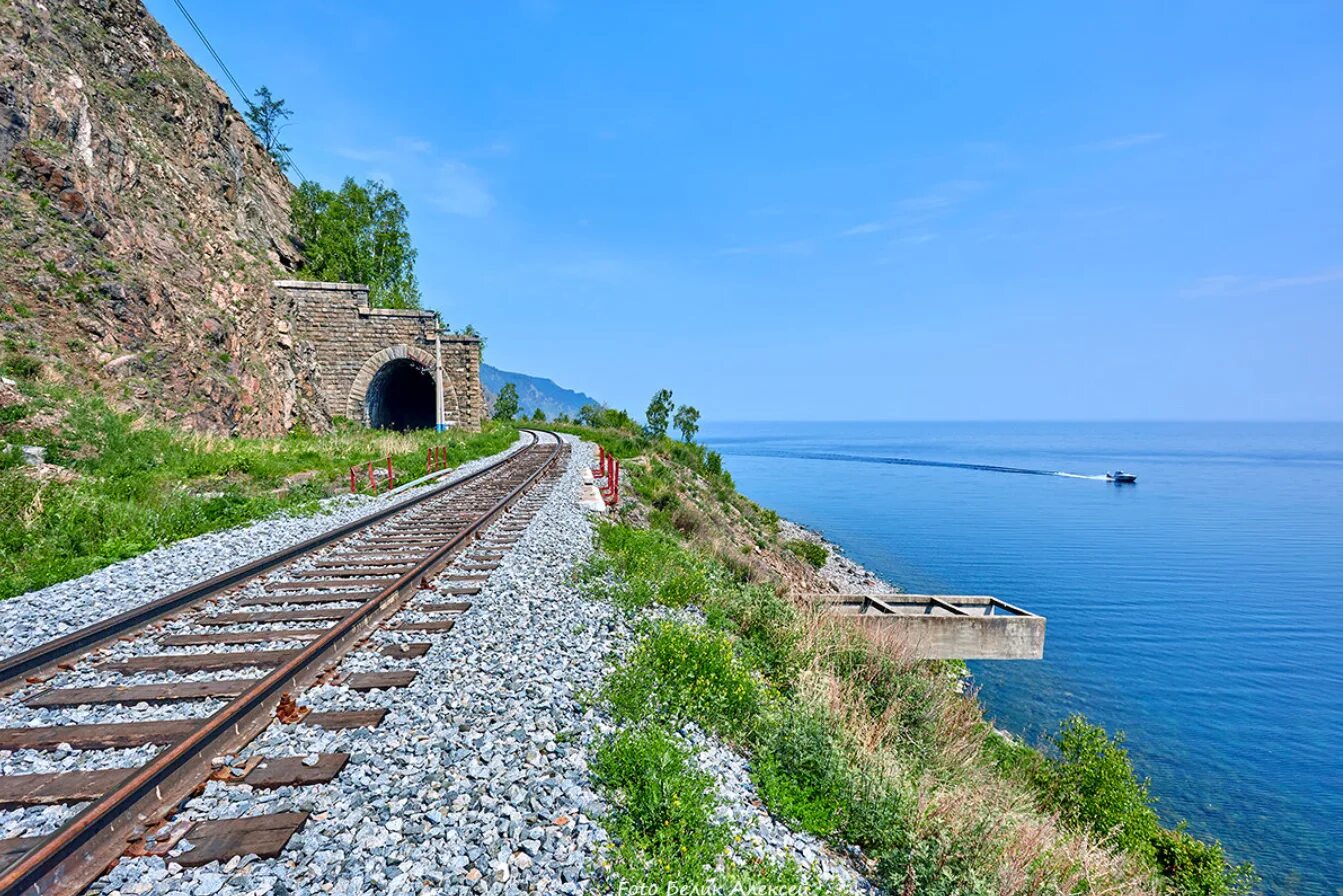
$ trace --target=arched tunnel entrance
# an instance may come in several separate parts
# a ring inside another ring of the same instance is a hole
[[[414,361],[403,357],[389,361],[379,369],[370,382],[365,395],[366,418],[370,427],[381,429],[404,430],[431,428],[435,426],[435,398],[433,373]]]

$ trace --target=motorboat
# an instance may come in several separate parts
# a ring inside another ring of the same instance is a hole
[[[1136,483],[1137,474],[1128,473],[1117,470],[1106,474],[1106,480],[1118,484],[1126,484]]]

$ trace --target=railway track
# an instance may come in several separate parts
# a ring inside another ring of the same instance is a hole
[[[277,856],[306,819],[306,812],[285,812],[195,823],[173,819],[180,806],[212,780],[265,788],[321,784],[337,776],[350,757],[344,753],[236,758],[242,750],[271,724],[310,725],[331,729],[377,726],[384,711],[376,708],[315,713],[303,705],[303,693],[316,684],[337,684],[356,693],[408,686],[416,674],[411,664],[448,633],[545,500],[546,483],[562,472],[569,448],[553,432],[527,432],[531,443],[483,469],[283,551],[4,660],[0,660],[0,712],[27,724],[0,729],[0,749],[13,756],[75,751],[88,768],[0,776],[0,811],[87,804],[50,832],[0,840],[0,896],[79,894],[124,855],[161,855],[183,865],[199,865],[240,855]],[[97,758],[115,750],[153,750],[152,758],[137,766],[108,768]],[[376,657],[376,670],[342,674],[341,661],[355,654]],[[102,713],[98,721],[64,724],[72,710]]]

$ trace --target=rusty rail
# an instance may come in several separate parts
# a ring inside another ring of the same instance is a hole
[[[79,893],[122,855],[130,838],[147,821],[156,820],[164,810],[189,795],[210,773],[213,756],[233,751],[250,741],[269,724],[282,697],[309,685],[329,662],[363,639],[369,630],[398,610],[423,582],[529,490],[562,454],[563,442],[556,433],[546,432],[556,443],[548,458],[498,501],[430,555],[349,614],[214,715],[206,718],[195,732],[164,751],[0,873],[0,896],[62,896]],[[526,448],[474,474],[471,478],[499,469],[503,463],[525,454]],[[427,495],[396,506],[398,512],[423,501]],[[531,448],[540,444],[536,433],[531,433]]]

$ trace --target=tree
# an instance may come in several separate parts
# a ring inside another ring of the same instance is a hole
[[[291,166],[286,154],[293,148],[280,142],[279,133],[286,125],[285,120],[291,117],[293,112],[285,108],[285,100],[275,100],[268,88],[263,85],[254,94],[256,101],[247,101],[246,117],[260,142],[282,171],[286,171]]]
[[[478,337],[480,348],[482,356],[487,344],[487,338],[476,329],[473,324],[468,323],[461,331],[462,335]]]
[[[496,398],[494,405],[493,420],[512,420],[519,411],[519,398],[516,385],[510,382],[504,385]]]
[[[682,434],[683,439],[687,444],[692,442],[699,429],[698,422],[700,418],[700,412],[692,406],[683,405],[676,411],[673,422],[676,429]]]
[[[532,421],[537,422],[545,422],[547,418],[545,413],[541,408],[537,407],[534,411],[531,417]]]
[[[412,246],[406,222],[408,213],[398,194],[375,180],[361,185],[347,177],[339,192],[327,190],[311,180],[300,184],[291,206],[291,221],[306,259],[300,274],[314,280],[367,283],[372,304],[390,308],[420,308],[420,293],[413,269],[418,252]]]
[[[672,392],[664,388],[655,393],[646,411],[646,429],[649,435],[656,437],[665,436],[674,405],[672,399]]]

